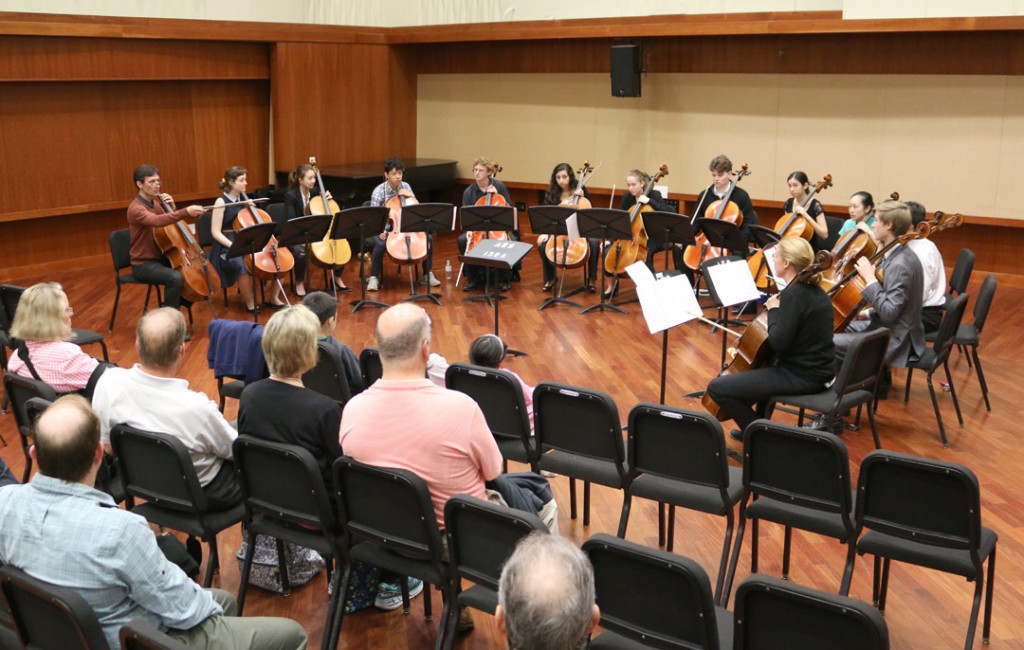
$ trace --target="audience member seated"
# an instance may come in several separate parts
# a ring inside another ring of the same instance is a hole
[[[308,294],[303,298],[302,305],[312,311],[319,320],[319,328],[320,340],[328,343],[337,350],[343,362],[350,390],[351,395],[355,395],[363,391],[364,387],[359,360],[351,348],[333,337],[333,333],[337,324],[338,308],[338,301],[336,297],[326,292],[316,291]]]
[[[929,237],[910,240],[907,245],[917,256],[922,266],[924,287],[922,317],[922,325],[925,334],[937,332],[943,315],[946,301],[946,282],[943,258],[935,243]],[[916,201],[907,201],[906,205],[910,211],[913,228],[926,219],[926,208]]]
[[[66,393],[84,390],[101,362],[87,354],[77,345],[69,341],[72,335],[71,319],[73,311],[60,283],[40,283],[27,288],[20,298],[10,332],[12,336],[25,342],[28,350],[29,362],[40,380],[52,387],[57,393]],[[8,364],[9,372],[32,379],[34,374],[16,350]]]
[[[275,650],[307,648],[307,633],[294,621],[285,618],[235,617],[235,601],[227,591],[203,589],[163,556],[145,518],[118,508],[109,496],[92,488],[103,456],[98,419],[82,396],[63,396],[41,415],[35,426],[32,455],[40,469],[29,484],[0,490],[0,562],[12,564],[38,579],[76,590],[94,609],[112,650],[120,647],[117,634],[122,626],[139,618],[194,648],[244,648]]]
[[[329,491],[332,483],[331,466],[342,453],[338,440],[341,409],[336,401],[303,386],[301,376],[317,363],[317,343],[320,327],[316,315],[301,304],[275,313],[265,327],[262,340],[262,349],[271,373],[269,378],[246,386],[240,397],[238,428],[240,433],[275,442],[301,446],[311,452],[319,465]]]
[[[596,602],[593,569],[587,556],[569,541],[559,536],[534,533],[521,540],[503,567],[499,587],[499,603],[495,613],[497,628],[506,636],[510,650],[577,650],[588,647],[591,632],[600,619],[600,612]]]
[[[109,448],[109,434],[113,426],[123,423],[145,430],[170,434],[180,439],[188,450],[207,498],[210,511],[227,509],[241,502],[241,493],[232,461],[232,443],[238,435],[219,411],[216,404],[204,394],[189,389],[188,380],[177,377],[185,344],[186,324],[179,310],[171,308],[162,308],[145,313],[136,327],[136,346],[140,361],[130,369],[112,368],[103,374],[96,386],[92,404],[100,419],[103,444]]]
[[[476,365],[496,369],[501,368],[501,363],[506,358],[507,346],[496,334],[486,334],[474,340],[469,349],[469,363]],[[531,430],[534,426],[533,391],[533,387],[529,385],[514,371],[505,368],[504,370],[514,376],[519,382],[522,388]]]

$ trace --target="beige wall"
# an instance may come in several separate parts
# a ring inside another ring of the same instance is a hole
[[[821,197],[826,204],[844,204],[850,194],[863,188],[881,197],[897,189],[903,198],[922,201],[930,210],[1023,219],[1017,172],[1024,167],[1024,80],[1018,77],[974,76],[743,75],[653,74],[643,78],[643,98],[612,98],[608,75],[419,75],[417,155],[459,159],[461,176],[469,178],[473,158],[485,154],[504,165],[503,180],[546,183],[553,165],[563,160],[577,166],[585,159],[604,163],[591,182],[596,187],[624,186],[625,172],[634,167],[651,170],[667,162],[671,174],[664,180],[672,192],[697,193],[708,183],[707,162],[718,153],[728,154],[737,165],[747,161],[754,173],[742,183],[755,199],[786,199],[785,177],[795,169],[805,170],[814,181],[831,172],[836,185]]]

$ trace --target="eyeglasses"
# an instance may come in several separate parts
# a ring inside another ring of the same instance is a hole
[[[66,315],[70,317],[74,314],[74,310],[71,306],[67,306],[65,310]]]

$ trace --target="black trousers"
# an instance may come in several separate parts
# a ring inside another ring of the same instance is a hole
[[[134,276],[144,282],[165,286],[164,299],[164,305],[169,307],[180,308],[181,304],[181,296],[183,285],[183,279],[181,274],[170,267],[170,263],[166,259],[158,261],[148,261],[132,267]]]
[[[224,461],[220,470],[213,480],[202,488],[207,498],[207,504],[210,511],[226,510],[242,503],[242,497],[233,461]]]
[[[768,367],[720,376],[711,381],[707,388],[708,394],[722,409],[726,416],[734,420],[738,428],[742,431],[754,420],[765,416],[768,398],[781,395],[813,394],[825,390],[825,382],[817,379],[810,379],[779,367]]]
[[[942,318],[944,314],[944,306],[934,306],[932,307],[924,307],[922,310],[922,323],[925,334],[937,332],[940,326]]]

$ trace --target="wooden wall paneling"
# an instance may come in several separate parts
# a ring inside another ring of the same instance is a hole
[[[249,192],[269,183],[268,168],[270,139],[269,134],[269,95],[267,83],[260,81],[191,81],[191,100],[194,129],[194,142],[189,143],[194,149],[196,178],[194,187],[200,191],[216,192],[219,181],[228,167],[237,165],[247,167]]]
[[[7,282],[16,273],[25,273],[27,267],[36,267],[44,270],[57,265],[62,267],[67,263],[74,264],[77,258],[93,258],[92,266],[99,264],[112,268],[109,258],[108,234],[113,230],[126,227],[126,200],[124,208],[80,215],[59,216],[50,218],[10,222],[2,225],[3,234],[0,238],[0,282]]]
[[[0,119],[4,124],[3,156],[6,160],[7,191],[0,199],[0,213],[27,210],[43,206],[62,206],[96,202],[109,199],[112,191],[109,176],[110,163],[107,145],[106,88],[93,84],[54,83],[50,84],[5,84],[0,95]]]
[[[265,79],[270,77],[266,43],[258,43],[170,40],[140,40],[113,38],[98,38],[7,36],[0,40],[0,81],[127,80],[191,79]]]
[[[321,165],[341,164],[383,159],[391,155],[415,156],[416,102],[415,68],[411,51],[379,45],[341,44],[277,43],[272,56],[275,170],[292,169],[314,154]]]
[[[110,163],[106,171],[111,192],[105,199],[128,202],[137,192],[132,177],[135,167],[144,163],[156,165],[160,169],[163,182],[163,190],[177,197],[186,191],[193,192],[200,188],[196,182],[197,175],[196,136],[192,115],[191,82],[122,82],[104,84],[106,146],[108,147]],[[77,84],[84,87],[95,84]]]

